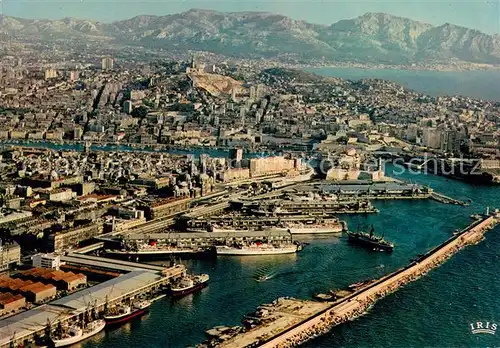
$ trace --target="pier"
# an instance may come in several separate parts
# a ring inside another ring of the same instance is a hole
[[[275,347],[283,348],[296,346],[327,332],[333,327],[353,319],[365,313],[376,301],[397,290],[409,282],[416,280],[438,266],[467,245],[475,244],[481,241],[486,231],[495,227],[500,221],[500,212],[495,212],[495,214],[483,216],[461,231],[456,233],[443,243],[415,259],[410,264],[375,281],[363,285],[350,294],[333,302],[325,302],[307,301],[285,298],[278,299],[272,304],[259,307],[260,314],[265,309],[262,319],[256,321],[261,323],[253,328],[236,330],[232,329],[233,334],[221,340],[220,336],[212,337],[208,342],[202,343],[199,347],[262,347],[268,348]],[[282,310],[284,301],[292,302],[286,305],[286,310]]]
[[[294,216],[272,217],[239,217],[235,218],[230,216],[213,218],[209,220],[191,220],[188,227],[195,228],[206,228],[208,224],[215,224],[219,226],[229,226],[241,228],[264,227],[271,229],[278,226],[280,224],[292,223],[315,224],[323,224],[340,223],[337,218],[333,218],[327,214],[321,215],[302,215]]]
[[[455,199],[439,193],[435,192],[433,192],[430,197],[432,199],[441,203],[446,204],[453,204],[457,205],[466,206],[469,204],[465,202]]]
[[[161,272],[166,268],[149,264],[125,261],[81,254],[71,253],[61,257],[61,261],[62,261],[71,266],[89,267],[89,268],[106,271],[117,271],[121,273],[125,273],[135,271],[144,271]]]

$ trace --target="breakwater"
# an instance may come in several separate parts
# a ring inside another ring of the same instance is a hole
[[[500,218],[499,214],[485,217],[475,222],[434,249],[414,260],[409,265],[378,280],[362,288],[347,297],[335,302],[328,308],[305,321],[293,326],[258,345],[266,348],[277,347],[294,347],[327,332],[333,327],[351,320],[365,313],[376,301],[397,290],[408,283],[416,280],[438,266],[467,245],[475,244],[482,240],[484,233],[499,223]]]

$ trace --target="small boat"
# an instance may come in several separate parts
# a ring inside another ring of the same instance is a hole
[[[117,312],[113,314],[104,316],[104,321],[105,319],[107,326],[122,323],[140,315],[146,313],[151,305],[151,301],[141,301],[136,303],[131,306],[119,306]]]
[[[313,298],[319,301],[327,302],[329,301],[333,301],[337,298],[334,291],[331,291],[327,293],[318,293],[313,295]]]
[[[259,276],[256,280],[259,282],[263,282],[268,280],[272,278],[272,276],[270,275],[263,275]]]
[[[187,276],[182,278],[176,283],[172,284],[170,288],[170,292],[174,297],[178,297],[186,295],[196,291],[204,287],[208,284],[209,276],[208,274],[200,274],[202,275],[191,276]]]
[[[106,324],[105,320],[96,320],[87,324],[83,329],[77,326],[71,326],[65,336],[59,339],[53,339],[54,347],[64,347],[69,346],[84,340],[98,333],[103,330]]]

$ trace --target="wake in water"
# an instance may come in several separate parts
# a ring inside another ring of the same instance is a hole
[[[272,267],[263,267],[256,272],[253,277],[257,282],[263,282],[271,279],[277,276],[279,272],[275,269],[270,268]]]

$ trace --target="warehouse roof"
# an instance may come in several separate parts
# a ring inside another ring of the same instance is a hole
[[[124,237],[124,239],[129,240],[169,239],[211,239],[234,238],[250,237],[254,238],[265,237],[290,236],[289,232],[285,230],[267,230],[259,231],[253,230],[237,231],[229,230],[231,231],[217,232],[188,232],[154,233],[134,234],[130,234]]]
[[[153,265],[120,260],[111,259],[95,256],[80,254],[73,253],[61,257],[61,261],[67,262],[67,263],[83,265],[100,268],[129,272],[143,270],[148,270],[158,272],[163,271],[165,267]]]
[[[108,300],[115,300],[141,288],[149,285],[160,280],[162,277],[155,273],[148,271],[133,271],[87,289],[82,290],[53,302],[51,304],[55,306],[59,306],[74,310],[75,311],[85,311],[89,305],[95,305],[99,306],[104,304]]]

